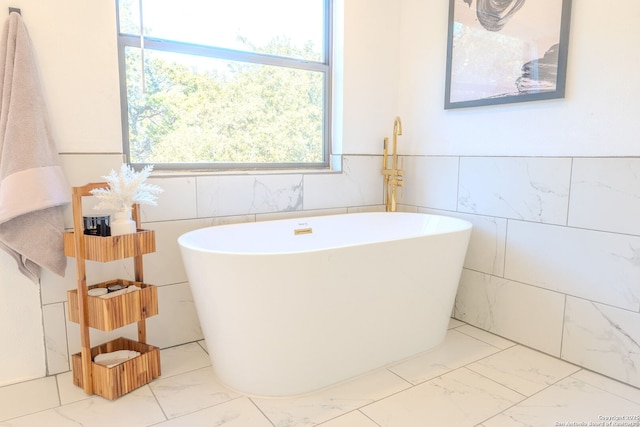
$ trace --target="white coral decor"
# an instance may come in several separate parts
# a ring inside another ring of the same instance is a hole
[[[109,175],[103,177],[107,182],[110,188],[99,188],[91,190],[91,194],[98,198],[100,202],[93,208],[100,210],[109,210],[118,211],[130,209],[134,203],[153,205],[157,205],[157,194],[161,193],[165,190],[156,185],[143,183],[150,175],[153,169],[152,165],[145,166],[140,172],[136,172],[130,165],[122,164],[119,174],[112,170]]]

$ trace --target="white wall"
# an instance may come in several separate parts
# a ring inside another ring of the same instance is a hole
[[[616,2],[615,12],[606,13],[594,2],[573,0],[565,99],[520,104],[444,111],[444,94],[448,1],[402,0],[400,95],[399,110],[405,120],[404,150],[406,154],[445,155],[553,156],[627,156],[640,154],[637,136],[640,132],[640,122],[635,117],[640,108],[640,81],[634,77],[634,66],[640,62],[640,50],[634,47],[634,40],[638,40],[638,30],[634,20],[640,12],[640,4],[631,0]]]

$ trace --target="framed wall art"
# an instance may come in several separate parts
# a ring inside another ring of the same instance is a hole
[[[445,109],[531,101],[564,97],[566,76],[571,0],[450,0],[446,72]]]

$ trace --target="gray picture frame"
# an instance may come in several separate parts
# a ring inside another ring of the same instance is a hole
[[[569,33],[571,8],[571,0],[504,0],[500,2],[489,0],[450,0],[447,46],[446,79],[444,109],[451,109],[564,98],[565,94]]]

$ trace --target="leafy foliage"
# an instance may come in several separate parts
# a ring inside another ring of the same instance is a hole
[[[136,48],[127,48],[126,61],[129,114],[129,141],[131,161],[135,163],[262,163],[321,162],[323,158],[323,133],[324,79],[322,73],[295,69],[205,58],[149,50],[145,50],[144,73],[144,92],[142,86],[142,68],[140,51]],[[275,38],[263,49],[290,57],[294,49],[287,38]],[[309,43],[303,50],[313,52],[313,45]]]

